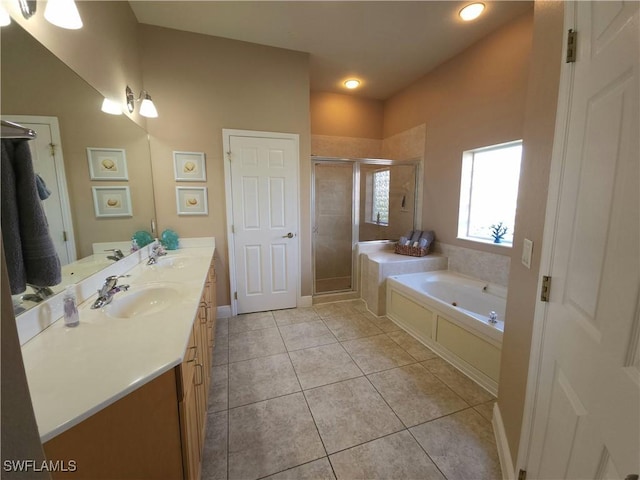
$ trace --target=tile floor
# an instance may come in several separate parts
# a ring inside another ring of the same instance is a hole
[[[356,300],[296,309],[250,314],[218,320],[202,472],[202,480],[225,479],[434,479],[461,480],[500,479],[501,475],[491,422],[493,397],[383,316],[378,318],[366,312],[363,302]]]

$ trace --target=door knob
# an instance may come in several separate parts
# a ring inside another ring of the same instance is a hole
[[[291,232],[287,233],[289,234],[283,236],[282,238],[293,238],[294,236],[295,235]]]

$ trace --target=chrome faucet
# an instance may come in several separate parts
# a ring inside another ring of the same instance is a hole
[[[124,256],[123,252],[119,249],[107,249],[109,250],[105,250],[105,252],[114,252],[114,255],[108,255],[107,258],[116,262],[124,258]]]
[[[93,309],[102,308],[111,302],[115,294],[121,291],[125,291],[129,289],[129,285],[117,285],[118,278],[129,277],[129,275],[116,275],[107,277],[104,284],[98,292],[98,297],[91,307]]]
[[[167,255],[167,253],[165,249],[160,242],[157,241],[152,245],[149,257],[146,265],[151,265],[156,264],[159,256]]]
[[[34,294],[27,294],[23,295],[22,300],[27,301],[32,301],[38,303],[54,295],[54,292],[49,287],[45,286],[38,286],[30,284],[27,285],[34,290]]]

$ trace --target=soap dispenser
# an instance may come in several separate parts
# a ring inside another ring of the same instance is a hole
[[[77,309],[77,305],[74,285],[69,285],[66,290],[63,297],[63,304],[64,320],[65,326],[70,327],[76,327],[79,323],[79,313]]]

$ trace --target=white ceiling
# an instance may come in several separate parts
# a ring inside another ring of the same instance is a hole
[[[532,1],[483,1],[487,6],[483,15],[473,22],[462,22],[457,15],[460,8],[471,1],[279,1],[131,1],[130,3],[139,22],[147,24],[244,41],[310,53],[310,81],[312,90],[348,93],[370,98],[385,99],[412,83],[435,67],[463,50],[503,24],[532,8]],[[362,87],[354,92],[347,92],[341,82],[350,77],[357,77],[363,81]]]

